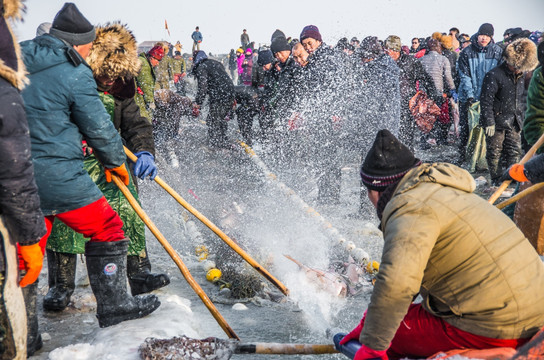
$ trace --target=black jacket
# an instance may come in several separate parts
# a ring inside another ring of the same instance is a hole
[[[484,77],[480,99],[481,110],[480,123],[482,127],[495,125],[497,129],[514,129],[519,132],[522,129],[526,107],[526,101],[525,78],[524,74],[515,75],[508,67],[506,63],[502,64],[489,71]]]
[[[416,84],[418,81],[420,90],[425,90],[428,96],[432,98],[438,105],[442,105],[442,93],[438,93],[432,79],[418,59],[402,53],[396,62],[400,69],[400,77],[399,81],[401,98],[401,102],[403,107],[407,108],[409,100],[417,93]]]
[[[201,106],[208,94],[210,103],[216,102],[225,104],[229,103],[233,103],[235,95],[233,82],[226,72],[223,65],[218,61],[206,58],[197,63],[193,70],[198,83],[198,90],[194,101]]]
[[[45,233],[44,215],[40,209],[40,201],[36,184],[34,178],[34,168],[31,158],[29,130],[22,98],[16,88],[0,76],[0,166],[2,170],[0,174],[0,212],[13,241],[18,242],[22,245],[31,245],[37,243]],[[3,266],[3,258],[0,265]]]
[[[151,122],[140,114],[140,109],[134,100],[135,90],[134,79],[126,80],[118,79],[109,91],[114,98],[115,104],[113,121],[115,127],[119,132],[125,144],[132,152],[136,153],[142,151],[148,151],[155,156],[155,147],[153,135],[153,126]]]

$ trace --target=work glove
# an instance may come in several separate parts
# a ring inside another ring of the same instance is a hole
[[[19,248],[20,255],[24,263],[24,267],[26,271],[26,275],[22,278],[19,284],[21,287],[25,287],[34,283],[38,278],[42,268],[43,262],[43,253],[39,243],[35,243],[37,244],[22,246],[24,245],[20,245]]]
[[[501,182],[508,181],[506,180],[521,182],[526,182],[530,180],[527,177],[525,172],[525,168],[523,164],[514,164],[508,169],[504,172],[500,179]]]
[[[453,90],[450,90],[450,94],[453,99],[455,103],[458,103],[458,95],[455,89],[451,89]]]
[[[134,175],[142,179],[149,175],[150,179],[154,180],[157,174],[157,169],[156,165],[154,161],[154,156],[150,153],[146,151],[143,151],[133,154],[138,157],[133,169]]]
[[[181,74],[178,73],[173,75],[173,80],[175,84],[176,82],[176,85],[179,81],[181,77]]]
[[[384,360],[388,360],[388,357],[386,353],[386,350],[375,350],[370,348],[363,344],[362,344],[358,351],[357,351],[353,360],[372,360],[377,359]]]
[[[130,181],[130,176],[128,172],[124,163],[120,166],[115,168],[110,169],[106,168],[104,170],[107,183],[112,181],[112,173],[120,177],[124,184],[128,186]]]
[[[495,125],[493,125],[485,127],[485,130],[486,136],[490,137],[494,136],[495,132]]]
[[[194,104],[192,110],[192,114],[194,118],[195,116],[195,118],[199,116],[200,112],[200,106],[196,104]]]

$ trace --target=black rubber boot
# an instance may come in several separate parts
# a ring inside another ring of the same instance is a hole
[[[147,293],[165,286],[170,283],[170,277],[166,274],[155,274],[151,273],[151,265],[146,251],[146,257],[136,256],[127,256],[127,273],[132,295]]]
[[[36,351],[40,350],[43,346],[42,338],[38,328],[37,299],[38,280],[34,283],[23,288],[22,289],[25,305],[27,317],[27,357],[32,356]]]
[[[155,310],[160,306],[160,302],[155,295],[136,296],[132,297],[127,292],[126,279],[127,281],[126,268],[126,259],[129,240],[123,240],[114,242],[87,242],[85,245],[86,263],[91,287],[96,298],[97,304],[97,317],[101,328],[117,324],[123,321],[140,318],[149,314]]]
[[[49,287],[48,293],[44,296],[43,303],[44,310],[61,311],[65,309],[69,303],[75,288],[75,278],[77,259],[77,255],[73,254],[57,252],[47,249]]]

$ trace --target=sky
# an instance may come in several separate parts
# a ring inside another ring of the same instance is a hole
[[[333,45],[342,37],[357,37],[361,39],[369,35],[384,39],[389,35],[399,35],[404,44],[409,44],[412,37],[426,37],[436,31],[447,32],[453,26],[470,35],[476,32],[482,23],[489,22],[495,26],[495,40],[502,40],[502,35],[507,28],[520,27],[530,30],[544,30],[544,0],[457,0],[451,1],[435,0],[277,0],[264,2],[259,0],[86,0],[72,0],[92,24],[99,24],[119,20],[129,26],[139,43],[148,40],[166,40],[174,44],[178,40],[183,44],[185,52],[190,52],[192,44],[190,36],[197,25],[204,37],[201,49],[214,54],[227,53],[230,49],[239,47],[241,30],[246,28],[251,40],[258,44],[269,44],[271,35],[278,27],[288,36],[298,38],[303,27],[310,24],[318,26],[325,42]],[[27,11],[24,17],[24,22],[15,24],[15,31],[20,41],[33,38],[39,23],[52,21],[65,2],[61,0],[26,0]],[[168,24],[170,36],[165,29],[165,19]]]

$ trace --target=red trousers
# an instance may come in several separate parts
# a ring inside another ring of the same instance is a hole
[[[75,231],[89,238],[91,242],[109,242],[123,240],[125,236],[122,229],[123,223],[119,216],[111,207],[108,203],[104,196],[90,204],[80,208],[56,215],[45,216],[45,222],[47,231],[40,241],[42,252],[45,252],[46,243],[52,229],[54,219],[57,218]],[[24,270],[24,265],[19,255],[19,268]]]
[[[486,349],[500,347],[505,347],[518,348],[531,339],[495,339],[472,334],[457,328],[449,324],[442,319],[433,315],[428,312],[419,304],[412,304],[409,309],[404,319],[401,323],[395,335],[387,352],[389,359],[400,359],[405,357],[414,358],[425,358],[433,355],[441,351],[445,352],[450,350],[463,348],[480,349]]]

